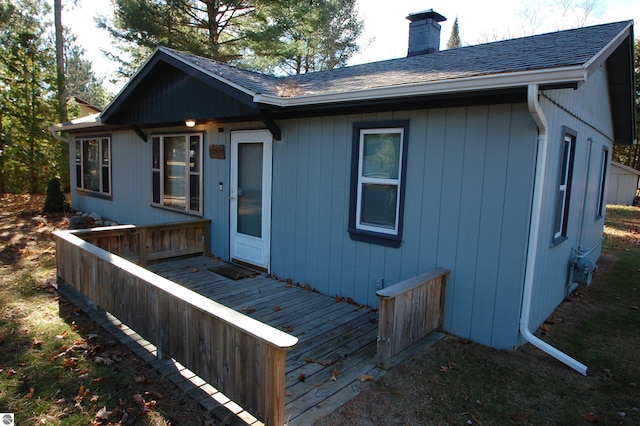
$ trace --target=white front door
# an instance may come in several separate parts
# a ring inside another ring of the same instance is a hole
[[[247,263],[269,271],[270,267],[271,192],[272,164],[272,134],[267,130],[257,130],[253,131],[232,131],[231,136],[231,174],[230,197],[230,248],[231,260]]]

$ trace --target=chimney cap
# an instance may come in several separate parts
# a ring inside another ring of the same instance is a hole
[[[446,18],[442,15],[436,12],[431,9],[427,10],[413,13],[409,15],[405,18],[413,22],[421,20],[432,19],[437,22],[441,22],[446,21]]]

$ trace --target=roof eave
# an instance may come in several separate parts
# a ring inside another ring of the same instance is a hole
[[[281,107],[289,107],[352,102],[367,100],[380,100],[406,97],[436,95],[447,93],[456,93],[524,87],[530,84],[537,84],[541,86],[574,85],[586,81],[586,69],[582,66],[572,66],[559,68],[495,74],[429,82],[359,90],[337,93],[304,95],[287,98],[283,98],[273,95],[257,94],[253,98],[256,103]]]

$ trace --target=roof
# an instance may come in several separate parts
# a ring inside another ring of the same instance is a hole
[[[310,101],[312,97],[327,97],[342,94],[356,97],[358,92],[407,87],[445,82],[454,84],[462,80],[496,77],[504,81],[493,85],[503,87],[508,84],[523,84],[523,81],[540,84],[574,83],[578,80],[585,80],[594,65],[600,65],[599,57],[613,40],[632,27],[632,20],[550,33],[447,50],[426,54],[279,78],[244,70],[187,53],[163,47],[158,49],[196,66],[216,77],[232,82],[254,97],[259,102],[287,105]],[[468,90],[468,85],[464,85],[459,90]]]
[[[103,123],[122,123],[122,117],[142,109],[142,104],[130,104],[133,99],[154,94],[148,86],[166,73],[159,68],[167,64],[198,80],[198,85],[191,86],[193,90],[201,90],[203,83],[215,88],[234,101],[233,108],[235,116],[252,114],[257,115],[263,111],[290,112],[313,108],[328,109],[343,106],[461,94],[520,90],[523,94],[528,85],[537,84],[542,88],[575,87],[587,80],[592,72],[608,60],[616,74],[609,82],[618,85],[612,92],[613,115],[620,123],[616,129],[616,140],[620,136],[629,144],[635,137],[634,116],[633,21],[611,23],[447,50],[426,54],[285,77],[276,77],[237,68],[223,63],[160,46],[132,78],[101,115]],[[158,100],[154,99],[154,104],[148,108],[158,109]],[[208,113],[220,114],[220,109],[210,109]],[[177,122],[186,117],[176,117]],[[217,119],[226,117],[210,116]]]
[[[640,170],[633,168],[617,162],[611,161],[611,165],[620,169],[630,174],[634,174],[638,176],[640,176]]]

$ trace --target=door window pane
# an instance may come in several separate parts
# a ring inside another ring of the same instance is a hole
[[[238,153],[237,216],[237,232],[247,235],[258,237],[262,237],[262,203],[263,147],[261,143],[243,143],[238,145]]]

